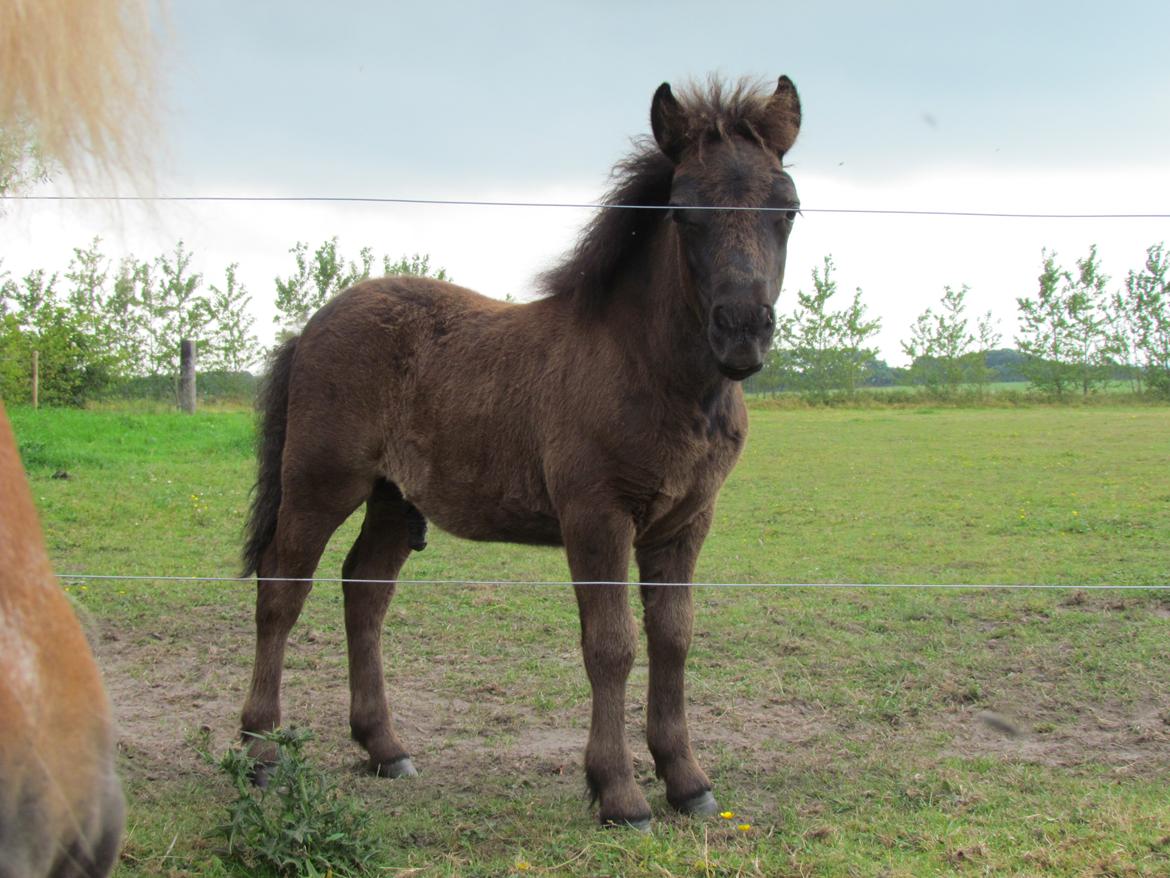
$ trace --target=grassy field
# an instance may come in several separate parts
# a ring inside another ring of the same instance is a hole
[[[644,652],[632,673],[628,731],[657,821],[650,835],[596,829],[584,795],[580,764],[588,721],[588,687],[578,654],[574,601],[566,588],[403,586],[389,613],[385,652],[392,708],[423,776],[407,783],[365,777],[348,735],[340,588],[320,583],[291,639],[285,719],[315,732],[310,755],[362,804],[372,830],[385,839],[387,875],[919,876],[932,874],[1166,876],[1170,870],[1170,597],[1166,591],[1021,590],[701,589],[689,675],[693,740],[732,819],[694,821],[670,815],[641,738],[646,676]],[[725,490],[697,576],[709,582],[1150,585],[1170,583],[1170,408],[774,410],[755,409],[747,453]],[[194,753],[200,735],[221,751],[231,744],[252,658],[251,587],[234,583],[71,580],[66,583],[93,636],[123,731],[121,763],[131,810],[120,876],[231,874],[209,829],[222,820],[230,784]],[[252,472],[250,414],[230,411],[193,416],[16,409],[11,414],[59,572],[209,576],[233,575]],[[403,576],[422,579],[564,579],[565,563],[555,551],[465,543],[434,533],[429,549],[413,558]],[[357,524],[350,521],[333,542],[319,572],[335,577]]]

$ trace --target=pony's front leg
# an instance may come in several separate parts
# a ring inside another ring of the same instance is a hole
[[[711,783],[692,752],[686,718],[685,665],[691,640],[693,619],[692,590],[689,585],[664,585],[656,587],[650,583],[690,583],[696,560],[710,522],[708,513],[667,543],[637,548],[636,557],[640,572],[649,657],[649,678],[646,734],[658,776],[665,780],[668,803],[682,813],[707,816],[717,813],[718,805],[711,792]]]
[[[593,510],[583,510],[579,517],[562,515],[562,531],[575,590],[580,614],[584,663],[592,690],[591,724],[585,758],[586,777],[593,798],[599,803],[600,822],[609,825],[630,825],[640,829],[649,828],[650,808],[634,777],[632,757],[626,742],[624,725],[626,681],[634,660],[637,634],[625,584],[593,585],[589,582],[625,582],[634,527],[627,517],[616,514],[607,518]]]

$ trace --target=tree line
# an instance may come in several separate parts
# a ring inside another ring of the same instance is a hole
[[[812,291],[797,291],[794,311],[778,318],[776,342],[761,373],[749,380],[749,390],[759,393],[796,393],[813,403],[854,394],[862,387],[913,385],[935,397],[955,396],[966,390],[983,395],[992,381],[1028,380],[1034,390],[1057,399],[1088,395],[1114,381],[1128,381],[1134,391],[1170,399],[1170,291],[1167,278],[1170,256],[1162,243],[1148,247],[1144,266],[1129,271],[1120,286],[1103,273],[1095,245],[1069,269],[1059,264],[1055,253],[1044,250],[1035,295],[1017,298],[1019,325],[1014,348],[1003,348],[998,322],[990,312],[972,316],[967,309],[968,286],[945,287],[939,302],[916,317],[900,347],[911,363],[908,368],[891,368],[870,343],[881,327],[880,318],[868,316],[860,288],[841,302],[830,255],[812,272]]]
[[[1095,249],[1066,269],[1045,249],[1034,295],[1017,298],[1019,325],[1013,348],[1005,348],[994,315],[968,313],[968,286],[950,287],[908,327],[901,349],[911,362],[907,368],[893,368],[881,359],[872,343],[882,320],[869,314],[860,287],[847,297],[839,291],[831,255],[813,270],[811,290],[797,290],[791,311],[777,315],[776,341],[763,370],[747,382],[750,393],[796,393],[815,403],[853,394],[866,387],[909,385],[937,397],[986,392],[991,381],[1022,380],[1052,397],[1087,396],[1110,381],[1129,380],[1134,390],[1170,399],[1170,292],[1167,288],[1168,254],[1163,243],[1147,249],[1145,264],[1112,286]],[[39,351],[41,399],[50,404],[78,405],[129,386],[136,395],[175,393],[181,337],[198,340],[200,373],[247,377],[264,359],[251,312],[251,295],[240,281],[236,262],[213,280],[192,269],[192,254],[182,242],[150,259],[108,257],[96,237],[87,247],[74,249],[67,269],[59,274],[38,269],[16,279],[0,265],[0,396],[14,403],[29,400],[32,351]],[[292,246],[290,271],[274,279],[277,340],[299,330],[315,310],[350,285],[379,273],[451,278],[422,255],[393,259],[362,247],[356,259],[345,258],[335,237],[314,248],[302,241]]]
[[[0,263],[0,396],[12,402],[27,402],[31,392],[32,353],[38,352],[40,399],[47,404],[80,405],[123,387],[135,395],[163,395],[176,393],[181,338],[197,340],[200,373],[238,377],[259,366],[265,353],[256,335],[250,294],[239,278],[238,263],[229,264],[221,278],[210,279],[192,269],[192,253],[181,240],[169,251],[144,260],[131,255],[115,261],[104,253],[98,237],[85,248],[75,248],[63,274],[36,269],[17,279]],[[372,248],[362,248],[356,261],[342,257],[335,237],[312,249],[302,241],[290,249],[294,264],[287,275],[274,278],[278,339],[299,330],[316,309],[347,287],[373,275],[376,266],[385,274],[416,274],[448,279],[444,269],[432,270],[427,256],[376,259]]]

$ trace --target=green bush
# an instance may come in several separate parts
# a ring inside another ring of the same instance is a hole
[[[38,326],[22,328],[13,315],[0,316],[0,396],[10,403],[25,403],[31,401],[31,369],[33,350],[39,352],[39,400],[41,404],[53,406],[81,406],[88,400],[100,395],[111,383],[112,362],[97,350],[93,338],[85,333],[64,308],[44,308],[38,315]]]

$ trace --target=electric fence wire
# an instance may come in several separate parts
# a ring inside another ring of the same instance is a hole
[[[910,589],[973,590],[1151,591],[1170,591],[1170,584],[1076,584],[1004,583],[968,584],[958,583],[843,583],[715,582],[632,582],[605,580],[580,581],[554,580],[459,579],[347,579],[340,577],[264,577],[264,582],[311,582],[319,584],[349,583],[366,585],[495,586],[565,587],[572,586],[629,586],[764,589],[789,589],[902,590]],[[58,573],[59,580],[74,582],[82,581],[113,582],[145,581],[183,583],[247,584],[256,581],[251,577],[152,575],[146,574],[114,574]]]
[[[600,203],[418,198],[368,196],[249,195],[4,195],[0,200],[43,202],[89,202],[98,201],[133,202],[305,203],[344,203],[482,207],[652,210],[666,210],[676,206],[687,210],[785,212],[794,209],[789,207],[768,207],[687,205],[640,205]],[[1170,219],[1170,213],[1085,211],[1062,213],[1040,212],[1005,212],[962,210],[932,210],[889,208],[821,208],[800,206],[801,214],[844,214],[890,216],[955,217],[1001,219]]]

